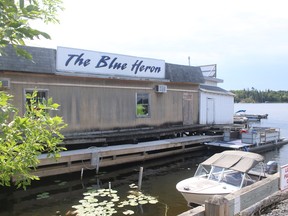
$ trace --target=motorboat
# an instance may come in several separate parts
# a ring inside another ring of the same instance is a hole
[[[247,123],[247,121],[260,121],[262,119],[266,119],[268,118],[268,114],[246,114],[246,110],[238,110],[234,115],[234,123]]]
[[[215,154],[200,164],[199,165],[193,177],[188,178],[177,183],[176,188],[184,197],[190,206],[203,205],[206,199],[207,200],[215,195],[222,195],[224,196],[259,181],[267,176],[265,172],[266,166],[264,163],[264,157],[256,153],[232,150],[228,150]]]

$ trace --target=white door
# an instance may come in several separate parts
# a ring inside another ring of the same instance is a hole
[[[213,98],[207,98],[206,114],[207,115],[206,119],[206,123],[209,124],[214,124],[215,122],[215,102]]]

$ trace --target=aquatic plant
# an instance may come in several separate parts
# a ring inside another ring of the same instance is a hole
[[[38,200],[42,199],[46,199],[50,197],[50,196],[49,192],[44,192],[42,193],[37,195],[36,199]]]
[[[134,183],[128,186],[133,190],[128,190],[128,194],[125,200],[122,201],[121,202],[116,190],[110,189],[91,189],[87,192],[83,194],[85,198],[79,201],[80,204],[72,206],[76,211],[77,215],[84,216],[96,215],[103,216],[108,216],[112,215],[116,213],[122,212],[123,215],[133,215],[134,211],[128,208],[140,205],[149,204],[155,204],[159,202],[154,196],[146,195],[137,189],[137,187]]]

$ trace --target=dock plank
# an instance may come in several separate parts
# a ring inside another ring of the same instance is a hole
[[[134,162],[166,156],[174,154],[178,154],[191,151],[198,151],[206,148],[205,145],[200,145],[205,142],[224,139],[222,135],[217,135],[215,136],[189,136],[170,139],[157,140],[153,141],[143,142],[136,144],[127,144],[102,147],[91,147],[83,149],[64,151],[60,153],[61,157],[56,160],[55,158],[47,158],[47,154],[41,154],[38,159],[39,159],[40,163],[34,175],[42,176],[47,176],[65,173],[74,172],[83,168],[86,169],[85,164],[91,165],[93,157],[98,157],[102,159],[97,162],[100,167],[111,166],[126,163]]]

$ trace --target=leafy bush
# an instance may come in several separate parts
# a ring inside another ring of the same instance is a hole
[[[25,189],[27,185],[30,185],[32,180],[39,180],[39,177],[35,176],[32,171],[36,169],[39,162],[38,156],[43,152],[47,152],[49,157],[59,158],[60,156],[59,152],[66,149],[58,145],[64,137],[60,132],[66,125],[60,116],[50,116],[50,112],[57,109],[59,105],[53,102],[51,97],[43,103],[39,103],[36,99],[37,93],[35,90],[32,95],[26,96],[30,102],[26,104],[26,112],[23,117],[19,116],[18,111],[10,102],[12,100],[12,96],[3,91],[0,91],[0,171],[0,185],[5,186],[11,186],[12,181],[17,187],[22,187]]]

